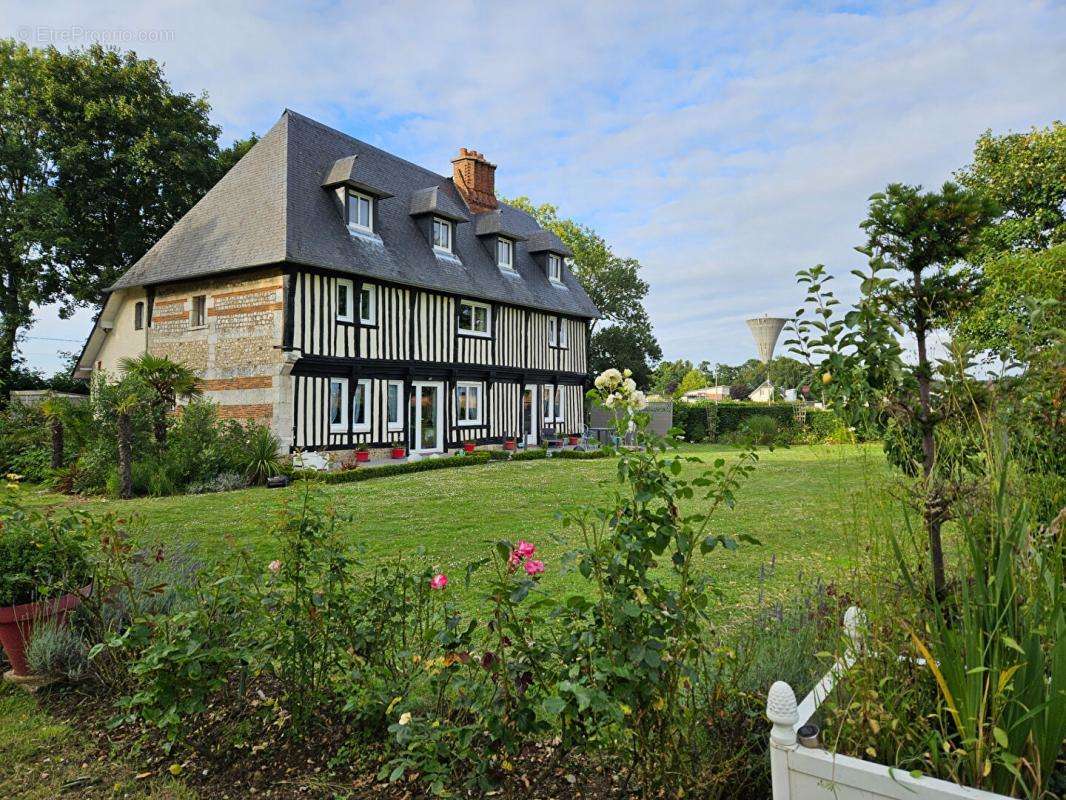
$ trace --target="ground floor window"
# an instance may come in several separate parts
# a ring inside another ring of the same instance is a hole
[[[541,392],[542,400],[542,415],[544,423],[550,423],[554,421],[554,389],[552,385],[544,385]]]
[[[387,385],[387,425],[389,431],[399,431],[403,429],[403,421],[401,417],[401,400],[403,392],[403,381],[390,380]]]
[[[555,420],[558,422],[564,422],[564,417],[563,387],[559,386],[556,386],[554,392]]]
[[[356,382],[352,416],[352,431],[357,432],[366,432],[370,430],[371,408],[371,383],[370,379],[361,379]]]
[[[331,379],[329,383],[329,404],[328,408],[329,418],[329,424],[331,432],[347,432],[348,384],[347,379]]]
[[[460,425],[473,425],[482,423],[481,385],[477,383],[458,383],[456,388],[457,410],[458,421]]]

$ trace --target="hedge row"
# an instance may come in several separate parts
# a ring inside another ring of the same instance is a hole
[[[716,403],[712,401],[700,401],[693,403],[675,402],[673,423],[675,427],[682,428],[686,441],[697,442],[707,441],[717,442],[742,428],[749,417],[757,415],[772,417],[780,430],[796,429],[794,404],[784,403],[770,403],[736,402]]]
[[[375,478],[442,469],[487,464],[491,457],[489,450],[471,453],[439,458],[430,458],[366,467],[328,472],[313,470],[297,470],[292,474],[295,479],[310,479],[332,484],[339,483],[358,482]]]

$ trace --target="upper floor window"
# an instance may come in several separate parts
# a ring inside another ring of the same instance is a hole
[[[558,283],[562,283],[562,260],[560,256],[555,254],[549,253],[547,257],[548,276],[551,281]]]
[[[558,346],[558,318],[554,317],[549,317],[548,322],[548,344],[551,346]]]
[[[497,238],[497,264],[501,269],[514,270],[514,244],[511,240],[502,238]]]
[[[192,298],[191,327],[196,328],[206,327],[206,295],[199,295]]]
[[[349,227],[368,232],[373,232],[373,200],[368,196],[350,190],[347,196],[348,203],[347,216],[347,222]]]
[[[460,333],[484,336],[489,336],[491,328],[491,308],[488,304],[472,301],[460,300],[458,329]]]
[[[433,245],[435,249],[447,252],[452,252],[452,222],[439,218],[433,218]]]
[[[359,310],[359,321],[364,324],[371,325],[376,324],[376,286],[372,284],[363,284],[360,291]]]
[[[560,318],[558,325],[558,347],[563,348],[568,348],[568,327],[565,319]]]
[[[142,330],[144,326],[144,302],[136,302],[134,309],[134,330]]]
[[[336,316],[338,321],[349,322],[353,322],[353,281],[341,279],[336,282],[336,307],[337,311]]]

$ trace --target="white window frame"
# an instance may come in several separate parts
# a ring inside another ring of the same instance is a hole
[[[389,380],[386,385],[386,414],[387,430],[390,432],[402,431],[404,428],[404,382],[400,380]],[[392,388],[396,388],[396,407],[397,417],[395,421],[390,418],[391,410],[389,393]]]
[[[567,349],[569,342],[568,331],[565,318],[559,317],[557,324],[557,346],[562,349]]]
[[[484,392],[481,382],[459,381],[456,385],[456,413],[458,424],[462,426],[477,426],[483,424],[484,414]],[[463,419],[459,399],[461,390],[465,390],[468,400],[467,413],[469,413],[469,398],[472,389],[476,398],[476,416]]]
[[[515,257],[515,244],[513,240],[503,237],[497,237],[496,244],[496,252],[497,264],[500,269],[513,272],[515,269],[514,265]],[[506,250],[509,256],[509,261],[505,262],[501,260],[501,245],[506,245]]]
[[[377,288],[376,284],[364,283],[360,288],[358,297],[359,319],[360,324],[365,325],[376,325]],[[363,291],[369,292],[369,312],[367,316],[363,315],[364,310],[362,301]]]
[[[460,305],[457,323],[457,329],[460,334],[472,336],[477,336],[485,338],[490,338],[492,334],[492,307],[490,304],[469,300],[460,300]],[[476,317],[476,308],[484,308],[486,312],[486,331],[482,332],[472,328],[466,328],[462,327],[462,306],[470,306],[472,310],[471,313],[471,322],[473,323]]]
[[[433,217],[433,244],[434,250],[450,254],[453,253],[453,223],[449,220],[439,217]],[[446,232],[446,245],[437,244],[437,234],[438,226]]]
[[[562,283],[562,257],[553,253],[549,253],[547,257],[548,275],[549,280],[555,283]]]
[[[558,347],[558,327],[559,321],[557,317],[548,317],[548,343],[550,347]]]
[[[201,329],[206,327],[207,321],[207,294],[193,296],[191,300],[190,319],[190,329]],[[197,309],[198,301],[202,301],[202,317],[197,323]]]
[[[541,387],[542,403],[542,417],[544,423],[551,423],[555,421],[554,404],[554,387],[550,384],[545,384]]]
[[[347,226],[352,229],[369,233],[374,233],[374,200],[371,196],[349,189],[347,193],[347,204],[345,209]],[[358,201],[365,200],[368,204],[368,224],[365,226],[357,221],[353,223],[351,215],[352,202],[356,203],[356,208],[358,209]]]
[[[371,379],[364,378],[356,380],[356,393],[362,387],[364,400],[364,421],[361,423],[356,421],[354,414],[354,403],[355,397],[353,394],[351,406],[353,410],[351,428],[354,433],[363,433],[371,431],[373,409],[372,394],[372,384]]]
[[[336,317],[337,321],[350,322],[354,322],[354,308],[357,301],[354,290],[354,281],[346,279],[337,279],[334,299],[335,307],[338,309]],[[348,301],[346,314],[340,314],[339,294],[342,287],[346,288]]]
[[[348,416],[349,412],[348,383],[348,378],[330,378],[327,396],[327,420],[329,427],[331,433],[344,433],[348,432]],[[332,416],[332,404],[333,390],[334,386],[339,386],[341,395],[341,404],[340,409],[341,413],[339,422],[334,422]]]
[[[553,402],[554,406],[555,420],[557,422],[565,422],[565,416],[564,412],[565,404],[563,400],[562,385],[556,385],[554,391]]]

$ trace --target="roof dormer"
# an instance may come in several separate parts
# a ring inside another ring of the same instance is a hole
[[[455,246],[455,230],[457,225],[469,222],[468,216],[456,201],[441,187],[436,186],[414,191],[411,197],[409,214],[415,221],[426,240],[433,249],[434,253],[440,257],[458,258]]]
[[[362,168],[357,154],[341,158],[334,162],[321,186],[325,189],[333,191],[340,211],[350,233],[378,240],[379,216],[377,205],[380,201],[392,197],[390,193],[370,182],[365,174],[368,170]]]
[[[500,209],[479,214],[475,219],[475,234],[483,243],[499,269],[507,273],[516,273],[517,255],[517,243],[527,238],[504,219]]]
[[[530,235],[527,244],[527,250],[552,284],[563,286],[564,259],[573,257],[573,253],[552,231],[542,229]]]

